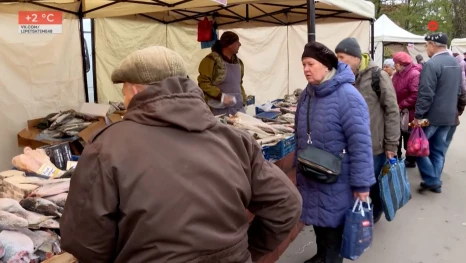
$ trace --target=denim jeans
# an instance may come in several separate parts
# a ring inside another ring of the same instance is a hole
[[[429,126],[424,128],[424,132],[429,141],[430,155],[427,157],[417,157],[417,163],[422,179],[426,185],[434,187],[439,186],[439,188],[442,184],[440,179],[444,164],[445,160],[445,155],[449,145],[448,140],[450,136],[450,143],[453,136],[450,132],[455,126]]]
[[[380,175],[381,171],[387,160],[385,152],[381,154],[373,156],[374,170],[374,172],[376,180],[376,184],[371,187],[370,193],[370,197],[372,201],[373,207],[373,214],[374,218],[376,218],[382,214],[383,212],[382,202],[380,196],[380,190],[378,182],[378,176]]]

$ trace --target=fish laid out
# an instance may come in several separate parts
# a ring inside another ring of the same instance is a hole
[[[34,245],[32,240],[26,235],[22,233],[15,231],[4,230],[0,232],[0,242],[4,249],[4,255],[2,260],[6,262],[13,262],[17,263],[21,262],[29,263],[32,258],[33,260]]]
[[[48,216],[52,216],[61,217],[62,214],[59,212],[60,208],[54,203],[48,200],[38,197],[29,197],[20,201],[20,205],[25,209],[29,211],[34,212]]]
[[[68,194],[69,193],[62,193],[57,195],[46,197],[45,198],[45,199],[50,201],[57,205],[58,206],[62,208],[65,206],[66,201]]]
[[[7,212],[22,218],[26,219],[28,222],[28,228],[39,228],[39,224],[47,220],[48,219],[54,218],[54,216],[47,216],[39,214],[34,212],[28,211],[22,207],[21,206],[19,202],[13,199],[5,198],[0,198],[0,210],[4,212]]]
[[[14,214],[0,210],[0,231],[3,230],[15,230],[21,228],[26,228],[29,226],[29,222],[25,219]],[[0,258],[1,260],[1,255]]]
[[[38,184],[36,185],[42,184],[42,185],[35,189],[29,196],[30,197],[47,197],[54,196],[59,194],[64,193],[69,191],[70,183],[70,179],[55,179],[53,180],[49,180],[47,181],[51,183],[37,182],[33,182],[30,184]],[[60,180],[61,181],[56,181],[56,180]]]
[[[39,123],[38,128],[43,130],[43,133],[53,138],[63,138],[75,136],[81,131],[89,126],[98,119],[77,112],[73,110],[69,110],[61,112],[58,113],[50,114]]]
[[[54,219],[48,219],[39,224],[40,229],[41,228],[54,229],[60,229],[60,226],[58,221]]]

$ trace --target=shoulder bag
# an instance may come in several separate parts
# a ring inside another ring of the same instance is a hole
[[[345,153],[345,149],[338,157],[333,154],[315,147],[312,145],[310,125],[310,105],[311,97],[308,92],[307,112],[306,120],[307,124],[307,132],[308,138],[306,147],[298,151],[297,156],[298,168],[302,175],[320,183],[329,184],[336,183],[341,172],[341,167],[342,159]]]

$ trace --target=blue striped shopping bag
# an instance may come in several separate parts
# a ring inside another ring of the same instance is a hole
[[[380,196],[381,198],[385,216],[388,221],[392,221],[395,217],[397,211],[407,204],[412,197],[410,189],[410,184],[409,182],[405,165],[405,159],[399,160],[397,158],[393,158],[388,160],[383,168],[381,173],[378,177],[380,192]]]

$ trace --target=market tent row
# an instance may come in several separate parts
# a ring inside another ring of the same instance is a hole
[[[374,59],[378,66],[382,66],[384,58],[387,54],[385,53],[389,52],[393,54],[400,51],[404,51],[410,54],[414,62],[416,55],[421,54],[426,62],[429,59],[426,52],[424,36],[419,36],[407,31],[396,24],[387,16],[384,14],[378,18],[375,23],[375,32],[374,36],[375,48],[375,59]]]
[[[220,27],[220,34],[225,30],[231,30],[239,34],[242,45],[239,55],[245,64],[245,72],[244,85],[247,93],[256,96],[256,102],[259,103],[278,98],[295,90],[307,86],[302,72],[301,57],[303,48],[307,40],[307,7],[304,1],[287,1],[286,4],[269,3],[261,3],[192,9],[188,10],[180,10],[129,16],[118,18],[95,19],[94,34],[95,38],[96,84],[98,101],[103,102],[122,99],[119,86],[113,85],[110,80],[111,73],[125,55],[134,50],[152,45],[161,45],[166,46],[180,53],[187,62],[190,78],[196,79],[198,75],[198,66],[203,57],[209,53],[211,49],[202,49],[196,38],[197,34],[196,23],[206,16],[215,20]],[[346,1],[335,0],[316,2],[316,29],[317,41],[323,42],[332,49],[344,38],[351,36],[357,38],[364,52],[370,52],[369,45],[371,20],[374,16],[374,5],[370,2],[359,0]]]
[[[0,70],[1,74],[0,81],[0,122],[3,126],[0,130],[0,169],[7,169],[12,167],[11,158],[20,152],[17,143],[17,133],[26,127],[27,120],[43,117],[58,110],[77,109],[85,101],[83,75],[82,55],[79,25],[80,21],[77,15],[63,12],[62,34],[19,34],[18,29],[18,11],[50,11],[50,8],[24,3],[9,3],[0,5]],[[76,2],[58,5],[49,4],[77,14],[81,5]]]
[[[466,51],[466,38],[458,39],[460,38],[456,38],[451,41],[451,50],[455,53],[460,53],[464,54]]]
[[[16,135],[26,124],[27,120],[43,117],[49,113],[61,110],[77,109],[85,99],[84,85],[85,79],[83,57],[84,52],[79,17],[88,16],[95,11],[84,13],[84,10],[91,11],[88,4],[93,1],[79,2],[68,0],[49,0],[20,3],[10,0],[0,4],[0,41],[2,57],[0,61],[0,72],[4,72],[7,77],[0,78],[0,86],[3,93],[1,106],[3,114],[0,120],[6,124],[1,134],[0,167],[5,168],[11,167],[10,158],[20,151],[16,143]],[[118,49],[120,52],[116,57],[120,59],[133,50],[144,46],[157,44],[169,46],[181,53],[190,65],[190,73],[194,79],[197,73],[196,66],[207,50],[202,50],[195,37],[197,28],[188,25],[206,16],[205,12],[217,18],[224,28],[235,25],[243,40],[243,51],[250,50],[241,55],[246,64],[248,78],[245,84],[255,95],[255,87],[259,85],[257,97],[264,95],[266,99],[278,98],[289,89],[303,88],[305,84],[300,63],[300,58],[307,34],[306,26],[298,27],[296,24],[306,20],[306,11],[305,1],[272,1],[263,4],[250,5],[255,1],[238,1],[237,3],[249,3],[233,7],[234,1],[229,1],[229,6],[225,7],[219,6],[210,1],[194,1],[209,3],[209,10],[202,8],[186,10],[171,10],[167,7],[162,12],[154,13],[145,4],[135,5],[133,11],[146,13],[146,25],[137,25],[140,21],[132,23],[136,27],[152,26],[166,29],[152,31],[158,40],[151,43],[148,38],[143,45],[139,44]],[[322,24],[328,23],[334,30],[317,28],[318,40],[325,42],[327,38],[332,40],[327,43],[332,49],[336,44],[335,34],[341,38],[348,35],[356,36],[365,50],[369,49],[369,20],[373,17],[374,9],[372,4],[362,0],[334,1],[325,0],[316,4],[316,16]],[[18,34],[18,11],[49,11],[58,10],[63,11],[63,30],[62,34],[40,35],[28,35]],[[118,47],[124,45],[125,39],[137,39],[130,26],[130,32],[121,30],[100,42],[111,41]],[[124,9],[127,13],[129,2],[118,2],[108,1],[105,8],[98,8],[102,12],[111,5],[110,14],[99,13],[103,16],[123,15],[115,11]],[[247,33],[249,28],[264,23],[271,26]],[[271,45],[271,36],[282,39],[282,46]],[[105,60],[105,52],[100,58],[97,51],[95,63],[111,63]],[[288,41],[288,35],[299,35],[301,43]],[[271,65],[285,65],[274,71],[274,75],[268,74]],[[97,77],[99,82],[109,80],[108,75],[102,74]],[[104,65],[104,69],[112,69],[118,63],[116,58],[112,65]],[[274,21],[280,24],[291,25],[295,22],[295,27],[277,27]],[[115,88],[116,86],[103,84],[103,90]],[[256,17],[263,11],[270,12],[262,18]],[[237,13],[234,19],[226,16],[232,12]],[[235,12],[231,8],[240,8],[243,13]],[[142,15],[133,15],[133,19],[140,20]],[[191,12],[197,12],[193,18],[186,15]],[[151,33],[145,33],[140,38],[145,39]],[[154,22],[161,17],[168,21]],[[237,23],[241,21],[254,21],[254,23]],[[289,71],[297,76],[289,78]],[[269,96],[267,90],[276,92]],[[248,13],[252,9],[256,9],[256,13]],[[342,21],[353,21],[343,25]],[[344,25],[344,34],[340,34]],[[330,18],[338,15],[341,18]],[[195,55],[196,59],[188,59]],[[266,88],[263,82],[268,83]],[[120,41],[113,40],[118,37]]]

